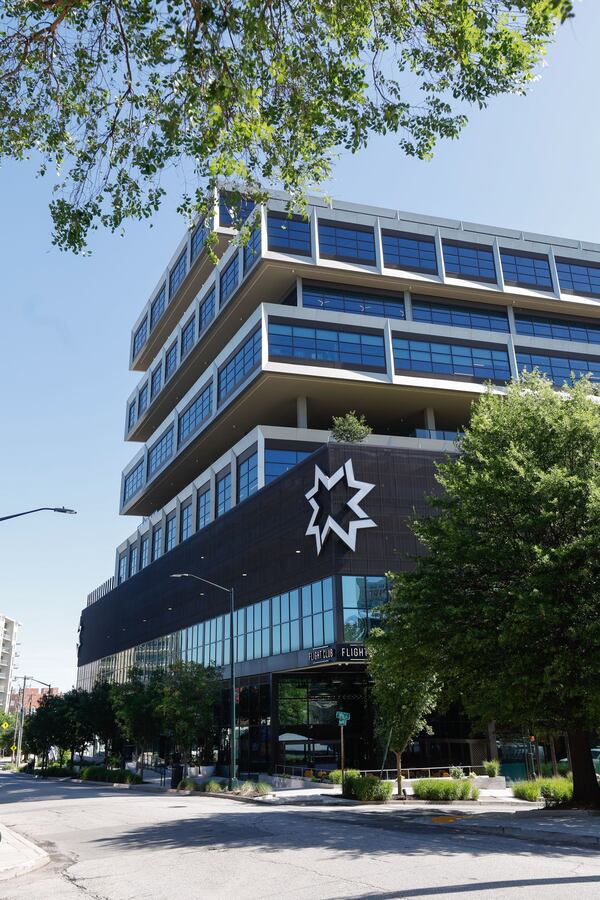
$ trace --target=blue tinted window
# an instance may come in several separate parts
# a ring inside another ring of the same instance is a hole
[[[180,540],[183,541],[192,535],[192,503],[190,501],[181,507],[180,516]]]
[[[231,359],[218,372],[218,401],[220,402],[234,390],[260,362],[261,356],[261,338],[260,331],[256,331],[252,336],[248,338]]]
[[[311,451],[308,451],[266,448],[265,453],[265,483],[268,484],[276,478],[288,471],[308,456]]]
[[[153,446],[149,451],[148,456],[148,477],[151,477],[165,462],[173,454],[173,427],[171,427]]]
[[[136,400],[134,400],[129,404],[128,413],[128,431],[132,428],[136,418]]]
[[[432,342],[394,337],[393,344],[395,368],[397,372],[408,371],[428,372],[456,376],[466,376],[480,380],[508,381],[511,377],[508,355],[505,349],[494,349],[466,346],[457,344]]]
[[[404,299],[369,293],[365,291],[357,291],[321,286],[303,285],[303,305],[307,307],[394,318],[405,319]]]
[[[385,369],[385,356],[383,335],[372,334],[279,324],[269,322],[269,358],[295,358],[336,364],[350,368]]]
[[[130,548],[129,559],[129,578],[137,573],[138,559],[138,550],[137,546],[133,546]]]
[[[180,286],[185,276],[187,269],[187,248],[182,251],[182,252],[170,272],[169,279],[169,296],[172,297]]]
[[[185,356],[193,346],[195,338],[195,319],[193,316],[184,327],[181,336],[181,359]]]
[[[118,568],[118,574],[117,583],[120,584],[126,579],[127,575],[127,554],[123,554],[119,557]]]
[[[373,229],[369,228],[363,229],[356,226],[327,222],[320,220],[318,225],[320,256],[354,262],[360,262],[375,265],[375,250]]]
[[[505,283],[519,286],[539,288],[551,291],[553,287],[548,258],[544,256],[528,255],[501,250],[501,259],[504,278]]]
[[[141,350],[144,344],[146,343],[148,334],[148,321],[146,317],[138,327],[134,335],[132,355],[132,359],[135,359]]]
[[[148,384],[146,383],[140,390],[138,394],[138,418],[146,410],[148,403]]]
[[[151,379],[151,398],[154,398],[161,388],[162,382],[162,365],[159,365],[152,374]]]
[[[177,366],[177,344],[175,342],[167,352],[165,358],[165,382],[173,374]]]
[[[166,287],[163,285],[151,305],[150,320],[150,329],[152,330],[162,315],[166,307]]]
[[[194,433],[207,418],[209,418],[212,412],[212,382],[202,392],[186,409],[179,417],[178,434],[179,444],[182,444],[190,434]]]
[[[437,273],[437,261],[434,237],[415,236],[399,233],[383,231],[382,236],[382,241],[384,261],[386,267],[398,268],[412,271]]]
[[[152,540],[152,559],[153,561],[160,557],[162,553],[162,526],[158,525],[153,529]]]
[[[515,317],[517,333],[522,334],[553,339],[577,341],[596,344],[600,343],[600,323],[595,325],[584,320],[554,318],[521,312],[516,312]]]
[[[215,313],[215,289],[214,286],[199,305],[199,332],[201,333],[207,326],[214,317]]]
[[[260,257],[261,247],[261,231],[260,227],[256,227],[252,232],[247,243],[244,247],[243,253],[244,263],[244,273],[248,272],[255,262]]]
[[[140,569],[144,568],[148,565],[149,561],[149,538],[150,537],[146,536],[141,539],[140,550]]]
[[[244,198],[240,198],[228,192],[222,192],[219,201],[219,218],[221,227],[237,227],[236,217],[242,220],[240,221],[244,223],[255,207],[254,201]]]
[[[556,262],[561,290],[569,293],[582,294],[588,294],[596,296],[600,296],[600,266],[596,265],[592,265],[564,259],[557,259]]]
[[[170,551],[176,544],[176,518],[173,513],[166,521],[165,548],[166,552]]]
[[[448,305],[413,297],[412,307],[414,321],[421,322],[467,328],[473,328],[504,332],[509,332],[507,313],[503,307],[496,310],[484,309],[473,306]]]
[[[491,282],[496,282],[496,276],[494,258],[492,249],[482,248],[476,245],[466,245],[444,241],[443,246],[444,263],[447,275],[461,278]]]
[[[238,464],[238,500],[241,501],[250,496],[258,490],[258,456],[256,451],[252,455]]]
[[[123,497],[123,501],[126,502],[139,491],[143,484],[144,478],[144,464],[142,459],[136,466],[124,479]]]
[[[197,531],[209,524],[210,520],[210,487],[207,487],[198,492],[197,501]]]
[[[227,472],[217,479],[216,484],[216,515],[219,516],[221,515],[231,508],[232,499],[231,490],[231,473]]]
[[[224,304],[236,288],[238,281],[239,268],[238,255],[236,254],[220,276],[220,307]]]
[[[594,359],[581,359],[574,357],[567,358],[535,351],[529,353],[518,351],[516,355],[519,372],[525,368],[529,371],[536,369],[545,374],[556,384],[560,386],[565,382],[570,382],[573,375],[577,378],[587,374],[591,374],[591,380],[595,382],[600,381],[600,358]]]
[[[211,225],[210,221],[202,221],[197,225],[192,234],[190,252],[191,250],[191,262],[194,262],[197,257],[203,249],[205,244],[207,233],[211,230]]]
[[[269,212],[267,219],[268,245],[269,250],[299,254],[309,256],[311,255],[311,245],[310,222],[298,216],[289,217],[285,214]]]

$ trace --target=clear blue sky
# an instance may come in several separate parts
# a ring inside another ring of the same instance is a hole
[[[117,516],[121,467],[135,454],[136,446],[123,443],[125,400],[140,376],[127,370],[130,328],[185,229],[174,209],[174,201],[164,207],[151,230],[146,223],[129,227],[124,237],[99,232],[94,238],[92,258],[76,258],[53,249],[49,241],[49,180],[35,180],[32,165],[8,164],[0,172],[0,194],[4,211],[1,249],[3,278],[0,371],[2,390],[0,458],[0,515],[42,505],[66,505],[79,510],[76,518],[46,513],[0,524],[0,610],[22,621],[19,674],[28,674],[66,689],[74,683],[76,672],[75,642],[79,614],[88,592],[112,574],[115,546],[136,528],[138,519]],[[527,98],[509,97],[494,102],[486,112],[475,111],[461,141],[441,144],[432,163],[404,159],[390,136],[376,141],[364,154],[340,159],[328,193],[344,199],[600,242],[600,130],[597,99],[600,8],[591,0],[577,5],[577,18],[562,29],[542,77]]]

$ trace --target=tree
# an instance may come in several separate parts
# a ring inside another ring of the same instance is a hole
[[[431,661],[421,656],[416,667],[400,659],[395,641],[395,631],[400,623],[393,621],[396,607],[390,605],[389,609],[384,605],[382,609],[384,630],[378,628],[373,630],[368,641],[369,661],[369,673],[372,681],[377,720],[377,730],[384,745],[396,754],[398,797],[402,798],[402,777],[401,770],[402,754],[409,742],[420,733],[430,730],[425,717],[434,710],[440,694],[441,685]]]
[[[40,699],[38,706],[32,714],[26,717],[24,724],[24,745],[27,751],[40,757],[42,769],[47,768],[50,749],[55,746],[59,748],[60,764],[63,764],[64,750],[70,742],[69,718],[67,712],[67,705],[62,696],[44,694]]]
[[[212,759],[215,740],[215,709],[219,692],[222,686],[222,680],[217,670],[211,667],[207,668],[197,663],[178,661],[169,667],[162,681],[160,695],[157,704],[157,711],[166,727],[173,735],[176,749],[184,761],[189,760],[192,748],[199,747],[202,760]]]
[[[142,779],[144,774],[144,751],[157,737],[160,731],[160,721],[157,709],[161,694],[162,671],[154,671],[146,681],[140,668],[132,668],[129,672],[127,682],[111,684],[111,696],[117,723],[126,739],[135,745],[136,759],[141,759],[140,772]]]
[[[94,734],[104,745],[105,752],[104,761],[106,766],[110,754],[121,737],[113,704],[113,693],[111,685],[105,681],[100,681],[95,683],[89,694],[90,713]]]
[[[483,722],[495,719],[500,726],[569,734],[575,802],[600,805],[600,794],[590,753],[589,732],[600,719],[600,408],[585,378],[559,390],[535,372],[508,386],[506,395],[489,390],[476,406],[459,445],[458,457],[439,465],[437,477],[443,493],[430,501],[435,515],[415,521],[414,530],[428,552],[416,561],[416,569],[397,575],[390,603],[390,643],[395,644],[398,681],[406,664],[418,670],[420,660],[434,660],[438,676],[451,696],[460,697],[468,713]]]
[[[62,695],[64,722],[62,726],[64,730],[64,735],[58,742],[61,747],[67,746],[70,750],[72,764],[75,760],[75,753],[79,753],[80,764],[87,746],[94,740],[95,732],[95,725],[93,719],[93,711],[90,692],[75,688]]]
[[[361,442],[372,433],[372,429],[366,422],[364,414],[357,415],[355,409],[341,416],[337,416],[332,417],[331,431],[334,439],[339,442]]]
[[[7,0],[0,14],[0,156],[22,158],[33,152],[42,159],[41,173],[50,165],[66,169],[51,205],[55,244],[80,252],[85,246],[89,231],[101,225],[115,230],[129,219],[149,218],[163,201],[165,169],[178,166],[185,186],[178,208],[188,217],[208,211],[214,186],[222,179],[239,181],[256,200],[262,195],[259,185],[281,184],[301,207],[306,187],[323,183],[331,173],[333,158],[341,147],[354,152],[365,146],[372,134],[396,133],[404,153],[427,159],[440,138],[456,138],[465,124],[468,106],[483,106],[500,93],[523,93],[537,73],[546,48],[560,22],[572,15],[572,0],[395,0],[391,2],[317,4],[304,0],[235,0],[226,4],[204,0]]]

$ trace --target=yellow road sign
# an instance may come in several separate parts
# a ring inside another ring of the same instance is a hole
[[[14,752],[16,752],[17,748],[18,747],[14,744],[13,744],[10,749]]]
[[[10,726],[8,722],[6,721],[5,720],[2,724],[2,728],[5,730],[7,730]]]

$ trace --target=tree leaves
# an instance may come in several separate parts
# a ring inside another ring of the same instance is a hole
[[[456,138],[464,125],[467,104],[483,106],[498,93],[523,92],[536,73],[547,44],[560,21],[572,13],[571,0],[402,0],[324,4],[300,0],[238,0],[226,3],[197,0],[7,0],[0,15],[0,156],[40,155],[43,169],[50,163],[67,169],[51,207],[55,244],[64,249],[84,251],[91,230],[101,225],[115,231],[129,219],[151,218],[163,200],[162,173],[178,166],[198,188],[179,205],[188,219],[208,212],[214,188],[223,179],[237,179],[256,200],[263,187],[275,183],[291,193],[292,206],[330,175],[335,153],[343,147],[354,152],[365,146],[373,133],[395,132],[404,153],[427,159],[440,138]]]

